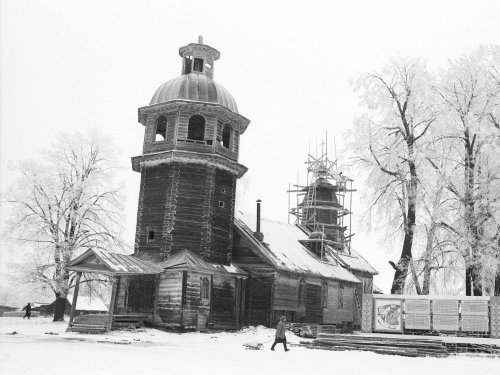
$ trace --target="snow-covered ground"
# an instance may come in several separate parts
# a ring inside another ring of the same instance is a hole
[[[291,351],[285,353],[280,343],[273,353],[270,348],[274,335],[274,330],[262,327],[248,328],[236,333],[192,333],[178,334],[149,329],[114,331],[108,334],[92,335],[65,332],[68,322],[54,323],[48,318],[33,318],[29,319],[0,317],[0,374],[74,375],[81,374],[91,375],[110,374],[124,375],[129,374],[218,374],[250,375],[271,374],[364,374],[444,375],[473,374],[500,374],[500,358],[460,355],[447,358],[413,358],[375,354],[370,352],[313,350],[291,345]],[[247,342],[264,342],[264,350],[247,350],[242,345]],[[293,344],[305,340],[288,333],[288,341]]]

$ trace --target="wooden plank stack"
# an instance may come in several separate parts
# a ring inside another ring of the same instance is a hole
[[[423,357],[427,356],[440,357],[446,357],[448,354],[445,344],[439,339],[411,339],[388,337],[378,337],[334,334],[322,332],[319,336],[310,346],[330,350],[350,350],[371,351],[376,353],[416,357]]]

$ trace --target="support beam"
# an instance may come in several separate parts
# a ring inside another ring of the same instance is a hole
[[[80,280],[82,273],[83,272],[77,272],[76,277],[75,287],[74,290],[72,303],[71,308],[70,317],[68,327],[69,328],[72,326],[74,317],[75,315],[77,300],[79,289]]]
[[[113,277],[112,280],[112,292],[111,296],[109,309],[108,316],[107,328],[106,331],[110,331],[112,327],[113,320],[114,306],[115,308],[116,298],[117,286],[119,279],[119,277]]]

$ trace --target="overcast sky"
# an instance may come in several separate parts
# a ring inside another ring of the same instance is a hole
[[[113,137],[120,153],[121,176],[127,195],[125,240],[133,244],[140,174],[131,171],[130,157],[141,154],[144,128],[137,121],[137,108],[147,105],[159,85],[180,75],[181,65],[178,49],[204,35],[204,42],[221,51],[221,58],[215,64],[214,79],[228,90],[236,100],[240,114],[252,120],[249,128],[241,138],[240,162],[250,169],[239,183],[238,207],[245,211],[253,210],[257,198],[263,199],[263,216],[287,221],[288,183],[305,182],[304,164],[309,148],[313,151],[327,131],[332,151],[334,139],[339,153],[344,146],[344,134],[362,111],[349,81],[361,72],[377,70],[395,56],[421,57],[434,68],[481,44],[500,44],[500,1],[300,1],[108,1],[36,1],[2,0],[0,7],[0,95],[0,187],[3,192],[13,181],[7,166],[13,159],[36,158],[38,150],[50,147],[56,133],[96,128]],[[393,273],[387,263],[388,259],[397,260],[400,245],[369,232],[360,219],[366,206],[360,199],[364,187],[358,183],[354,208],[354,247],[382,273],[375,281],[388,293]],[[8,256],[0,254],[0,261],[4,267]],[[343,174],[356,175],[356,171],[345,169]]]

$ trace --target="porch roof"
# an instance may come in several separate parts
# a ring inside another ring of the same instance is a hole
[[[139,259],[131,255],[127,255],[107,252],[100,249],[89,249],[78,257],[73,260],[69,265],[68,270],[102,274],[111,276],[130,275],[137,275],[158,274],[162,272],[162,268],[151,262]]]
[[[171,256],[168,260],[161,263],[161,267],[166,270],[185,270],[209,273],[211,274],[215,273],[219,273],[235,276],[241,276],[246,277],[248,274],[243,270],[232,263],[229,265],[222,265],[205,261],[198,256],[186,249],[179,252]]]

